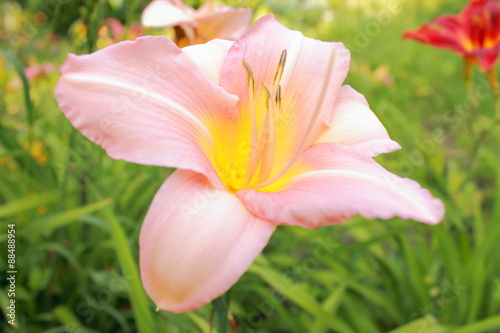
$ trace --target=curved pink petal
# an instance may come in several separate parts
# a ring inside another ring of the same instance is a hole
[[[386,219],[398,216],[404,219],[412,219],[429,224],[437,224],[444,217],[444,207],[441,201],[435,198],[426,190],[413,180],[401,178],[387,171],[369,157],[350,148],[336,144],[323,143],[314,145],[303,153],[294,170],[289,171],[295,175],[274,192],[263,192],[252,190],[242,190],[237,193],[247,208],[256,215],[278,224],[297,225],[309,228],[314,228],[324,225],[338,223],[357,214],[367,218],[381,218]]]
[[[342,43],[324,42],[305,37],[299,32],[289,30],[277,22],[271,14],[257,21],[242,37],[238,39],[230,50],[222,68],[221,86],[227,91],[240,97],[240,112],[244,118],[249,111],[244,107],[248,105],[249,90],[246,71],[242,63],[244,59],[254,72],[257,119],[264,119],[267,97],[263,84],[271,90],[283,50],[287,51],[286,63],[281,81],[281,107],[279,113],[277,136],[276,163],[287,162],[305,136],[305,148],[313,143],[329,126],[336,97],[348,71],[350,55]],[[328,67],[333,54],[335,58],[330,80],[325,91],[325,96],[321,96],[327,75]],[[323,97],[323,102],[319,108],[318,116],[314,119],[313,114]],[[307,133],[309,122],[314,122],[311,130]]]
[[[148,4],[142,13],[141,22],[144,27],[165,27],[174,26],[183,23],[192,23],[193,21],[192,15],[194,15],[194,11],[189,7],[184,5],[181,1],[159,0],[155,0]]]
[[[349,86],[342,86],[335,102],[331,127],[318,139],[317,143],[327,142],[338,143],[359,149],[371,156],[375,156],[381,153],[391,152],[400,149],[400,145],[390,139],[386,129],[371,110],[364,96]]]
[[[229,50],[232,46],[234,42],[220,39],[214,39],[204,44],[200,44],[189,46],[182,48],[183,52],[189,56],[197,64],[207,77],[211,78],[214,83],[219,84],[220,80],[221,69],[225,58]]]
[[[145,219],[140,236],[140,264],[142,281],[146,291],[160,309],[175,312],[186,312],[194,310],[209,302],[225,292],[238,280],[265,246],[276,227],[272,224],[251,214],[234,194],[213,188],[202,175],[187,171],[179,170],[168,178],[156,195]]]
[[[175,44],[165,37],[142,37],[133,42],[122,42],[88,55],[79,56],[71,55],[61,68],[62,76],[57,85],[55,94],[61,108],[74,126],[88,138],[103,147],[111,157],[136,163],[188,169],[206,174],[215,183],[220,182],[210,162],[214,150],[210,132],[221,130],[220,125],[237,116],[237,98],[224,91],[203,74],[190,57],[183,53]]]
[[[194,16],[197,23],[197,32],[200,38],[204,39],[206,41],[217,38],[232,40],[236,40],[248,29],[252,15],[252,10],[248,8],[235,8],[228,6],[208,4],[201,6]],[[213,9],[208,8],[213,7]]]

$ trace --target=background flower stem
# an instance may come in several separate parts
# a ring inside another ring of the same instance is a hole
[[[212,302],[213,307],[215,314],[215,325],[217,333],[226,333],[228,328],[228,319],[230,295],[231,290],[230,290],[219,297]],[[212,333],[213,321],[211,327],[211,331]]]

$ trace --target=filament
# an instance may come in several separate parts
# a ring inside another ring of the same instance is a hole
[[[301,152],[304,150],[307,140],[311,133],[319,115],[323,104],[332,74],[332,70],[334,65],[335,59],[335,52],[333,51],[328,64],[327,69],[327,74],[324,81],[320,94],[320,99],[316,105],[311,118],[306,129],[305,135],[303,135],[292,156],[287,163],[284,168],[277,173],[270,179],[262,183],[251,186],[255,188],[260,188],[271,185],[281,178],[291,167],[296,161]]]
[[[267,95],[266,106],[266,116],[262,127],[260,144],[261,150],[260,152],[261,156],[261,162],[258,177],[259,181],[263,179],[267,179],[271,173],[274,162],[274,159],[276,147],[276,136],[275,117],[274,112],[276,108],[271,97],[271,93],[269,89],[263,84],[262,85]]]
[[[252,69],[248,63],[243,59],[243,64],[247,73],[248,85],[248,91],[249,89],[248,98],[249,100],[251,132],[250,143],[250,149],[246,171],[246,175],[245,179],[246,183],[250,182],[258,166],[258,139],[257,126],[255,104],[255,82]]]

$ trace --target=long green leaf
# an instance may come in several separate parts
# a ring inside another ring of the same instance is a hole
[[[450,329],[440,325],[435,317],[429,315],[425,317],[411,322],[407,324],[389,332],[390,333],[447,333],[451,333]]]
[[[76,222],[79,217],[92,213],[101,209],[111,204],[112,200],[108,198],[92,204],[91,204],[78,208],[65,211],[45,217],[30,224],[26,226],[22,229],[20,229],[20,233],[28,233],[41,231],[42,232],[50,232],[54,229]]]
[[[23,87],[23,97],[26,109],[26,114],[27,122],[31,129],[34,119],[33,106],[30,95],[30,88],[29,83],[25,74],[23,67],[19,61],[7,51],[0,49],[0,53],[11,63],[18,74],[21,80]]]
[[[9,216],[14,215],[27,210],[36,208],[41,205],[45,205],[57,202],[60,198],[60,191],[56,190],[57,191],[52,191],[22,198],[17,200],[11,201],[5,204],[0,206],[0,218]]]
[[[109,221],[111,229],[111,235],[117,257],[124,274],[129,282],[129,293],[136,323],[140,333],[157,333],[153,319],[152,313],[148,304],[148,300],[142,287],[139,274],[138,269],[131,252],[123,229],[120,223],[109,207],[105,212],[105,216]]]
[[[256,263],[251,266],[249,271],[256,274],[268,283],[274,288],[292,301],[297,305],[305,310],[323,322],[336,331],[341,332],[354,332],[349,325],[339,318],[337,318],[326,312],[318,303],[314,301],[300,285],[293,285],[293,289],[286,281],[286,278],[271,268],[260,265]]]
[[[464,327],[453,330],[451,333],[471,333],[496,332],[500,331],[500,315],[499,315],[475,323]]]

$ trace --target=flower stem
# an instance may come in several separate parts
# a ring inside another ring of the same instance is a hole
[[[500,122],[500,97],[499,84],[494,69],[492,69],[487,72],[489,84],[494,98],[494,113],[490,125],[483,129],[479,132],[475,141],[466,167],[467,173],[467,179],[463,182],[463,186],[468,183],[468,181],[472,179],[473,166],[478,154],[480,150],[481,145],[487,141],[489,135],[493,132],[495,128]]]
[[[492,91],[494,95],[495,101],[495,122],[493,123],[500,122],[500,95],[498,78],[497,78],[494,67],[487,72],[489,84]]]
[[[216,333],[226,333],[228,328],[229,308],[230,294],[230,290],[223,295],[211,302],[215,312]],[[211,324],[210,332],[212,332],[212,320],[210,320]]]
[[[466,57],[464,59],[464,78],[466,90],[468,93],[472,91],[473,85],[472,75],[473,73],[473,64],[471,60]]]

